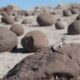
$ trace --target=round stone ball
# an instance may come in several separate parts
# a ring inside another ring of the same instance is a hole
[[[56,29],[64,29],[66,27],[66,23],[63,21],[60,20],[56,22],[55,25]]]
[[[40,14],[37,18],[37,21],[40,26],[49,26],[53,25],[53,24],[55,21],[54,16],[52,14],[46,13],[42,13],[44,14]]]
[[[75,21],[69,25],[68,29],[68,33],[69,35],[73,35],[80,34],[80,21],[78,20]]]
[[[72,14],[70,10],[64,10],[63,12],[63,16],[68,17],[68,16],[72,16]]]
[[[72,14],[77,14],[79,12],[78,9],[71,9]]]
[[[22,24],[31,24],[32,22],[32,20],[30,19],[24,19],[22,22]]]
[[[1,18],[3,19],[1,19],[3,23],[8,24],[14,24],[14,20],[11,16],[7,15],[6,15]]]
[[[80,14],[79,14],[76,19],[76,20],[80,20]]]
[[[39,31],[31,31],[26,34],[25,35],[22,39],[21,42],[22,45],[25,50],[30,52],[34,52],[38,50],[47,46],[48,46],[48,40],[46,36],[43,32]]]
[[[14,19],[15,22],[20,22],[21,21],[21,17],[19,16],[15,16]]]
[[[17,36],[20,36],[24,34],[24,29],[22,25],[20,24],[15,24],[11,26],[10,30],[14,32],[14,34],[15,32]]]
[[[17,47],[18,42],[16,34],[14,33],[8,29],[4,27],[0,27],[0,52],[12,51],[13,49]]]

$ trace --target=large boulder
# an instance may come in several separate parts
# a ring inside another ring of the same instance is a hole
[[[55,50],[53,49],[55,48],[46,48],[39,51],[33,55],[29,56],[25,58],[19,63],[11,70],[9,72],[2,80],[79,80],[80,76],[79,73],[80,75],[80,65],[79,67],[80,61],[80,44],[70,44],[66,46],[63,46],[62,48]]]
[[[68,29],[68,33],[69,35],[73,35],[80,34],[80,21],[78,20],[75,21],[69,25]]]
[[[3,23],[9,24],[13,24],[14,23],[14,19],[10,16],[8,15],[4,15],[6,16],[3,16],[1,20],[2,20]]]
[[[43,32],[39,31],[31,31],[26,34],[25,35],[22,40],[21,43],[24,49],[30,52],[36,51],[47,46],[48,46],[48,39],[47,39],[45,34]]]
[[[13,50],[16,46],[17,48],[17,43],[18,43],[16,34],[9,30],[9,29],[2,27],[0,27],[0,52],[10,51]]]
[[[22,25],[20,24],[15,24],[11,26],[10,30],[14,32],[14,34],[15,32],[17,36],[22,36],[20,35],[24,34],[24,29]]]
[[[56,21],[56,17],[51,14],[47,13],[42,13],[44,14],[40,14],[37,18],[37,21],[40,26],[49,26],[54,25],[52,24]]]

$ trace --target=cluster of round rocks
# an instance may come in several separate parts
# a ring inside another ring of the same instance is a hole
[[[49,42],[46,35],[42,32],[37,30],[35,30],[26,33],[21,40],[21,44],[25,51],[26,52],[37,52],[33,55],[25,58],[18,64],[2,79],[0,80],[78,80],[80,72],[80,58],[79,60],[80,53],[79,55],[80,49],[80,44],[70,44],[64,45],[61,47],[57,47],[55,50],[53,47],[49,47]],[[32,20],[25,19],[20,23],[22,24],[15,24],[15,22],[19,22],[22,17],[19,16],[23,15],[27,16],[31,15],[35,15],[35,14],[27,12],[28,11],[18,11],[18,13],[10,13],[9,15],[10,10],[5,9],[4,8],[5,12],[7,10],[7,12],[8,14],[4,13],[1,19],[2,23],[5,23],[7,25],[11,25],[10,29],[8,29],[4,27],[0,27],[0,52],[12,51],[17,48],[18,44],[18,37],[23,35],[25,31],[23,26],[24,24],[28,24],[32,23]],[[67,27],[66,23],[55,14],[47,13],[43,12],[37,16],[36,20],[40,27],[46,27],[55,25],[55,28],[59,30],[61,30]],[[78,15],[75,21],[70,24],[69,25],[67,31],[68,35],[75,35],[80,34],[80,15]],[[73,9],[63,10],[63,17],[69,17],[73,15],[78,13],[78,9],[74,8]],[[14,17],[14,18],[11,16],[12,14]],[[19,14],[19,15],[16,14],[20,13]],[[78,51],[77,53],[75,52]]]
[[[17,38],[17,36],[20,36],[24,34],[24,27],[20,24],[14,24],[14,20],[8,15],[6,15],[2,17],[2,22],[3,22],[7,24],[12,24],[11,28],[9,29],[11,30],[6,29],[6,28],[0,27],[1,28],[0,31],[0,32],[4,34],[0,34],[0,52],[6,51],[10,51],[14,49],[16,46],[17,48],[17,41],[18,43]],[[25,50],[31,52],[36,51],[47,46],[48,46],[48,40],[46,36],[43,32],[39,31],[31,31],[27,33],[26,33],[24,37],[22,38],[21,43],[24,49]],[[50,13],[45,13],[43,14],[39,14],[41,15],[37,16],[37,20],[36,18],[38,24],[41,26],[53,26],[51,25],[55,24],[56,29],[64,29],[66,26],[66,24],[63,20],[59,19],[56,18],[55,15],[49,14]],[[80,22],[79,17],[80,15],[78,15],[75,21],[71,23],[68,27],[68,34],[71,35],[80,34]],[[26,19],[21,23],[26,24],[28,23],[27,19]],[[9,37],[6,37],[7,36]]]
[[[4,27],[0,27],[0,52],[12,51],[12,50],[16,49],[17,45],[18,45],[18,41],[17,36],[21,36],[24,32],[24,30],[22,26],[18,24],[14,24],[16,25],[11,26],[10,30]],[[39,50],[40,49],[48,46],[48,40],[46,36],[43,32],[39,31],[31,31],[27,33],[26,33],[24,37],[22,38],[21,43],[25,51],[34,52]]]

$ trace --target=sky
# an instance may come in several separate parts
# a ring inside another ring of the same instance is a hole
[[[12,5],[10,4],[15,5],[16,5],[20,7],[20,8],[25,10],[35,8],[33,7],[40,6],[55,6],[59,4],[63,4],[74,3],[80,3],[80,0],[0,0],[0,7],[5,7],[3,6]]]

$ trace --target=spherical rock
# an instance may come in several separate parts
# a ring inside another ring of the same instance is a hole
[[[28,24],[32,23],[32,20],[30,19],[24,19],[22,22],[22,24]]]
[[[37,17],[37,21],[40,26],[49,26],[53,25],[53,24],[55,21],[55,19],[53,15],[51,14],[46,13],[42,14]]]
[[[80,21],[78,20],[75,21],[69,25],[68,30],[68,34],[73,35],[80,34]]]
[[[2,20],[3,23],[9,24],[13,24],[14,22],[14,20],[12,19],[13,18],[7,15],[6,15],[4,16],[3,16],[1,20]]]
[[[8,29],[4,27],[0,27],[0,52],[10,51],[14,49],[17,45],[17,43],[18,43],[16,34],[11,31]]]
[[[20,35],[24,34],[24,27],[23,29],[22,25],[18,24],[15,24],[11,26],[10,30],[14,32],[14,34],[15,32],[17,36],[22,36]]]
[[[14,21],[19,22],[21,19],[21,17],[19,16],[15,16],[14,19]]]
[[[30,32],[29,32],[25,35],[21,41],[21,43],[24,49],[30,52],[36,51],[47,46],[48,46],[48,40],[43,32],[39,31],[32,31]]]
[[[67,16],[66,17],[73,15],[72,14],[70,10],[64,10],[63,12],[63,16]]]
[[[78,13],[78,9],[71,9],[72,14],[77,14]]]
[[[56,22],[55,25],[56,29],[64,29],[66,27],[66,23],[63,21],[60,20]]]

